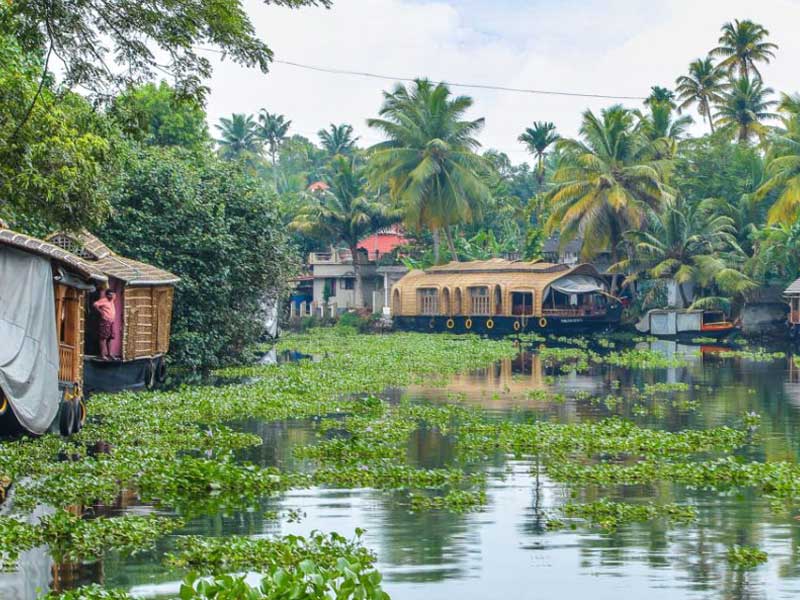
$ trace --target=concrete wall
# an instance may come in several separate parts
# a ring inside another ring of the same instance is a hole
[[[778,334],[785,330],[788,334],[788,329],[786,326],[786,318],[788,311],[788,305],[784,303],[749,303],[744,306],[742,313],[742,330],[745,335],[770,334]]]

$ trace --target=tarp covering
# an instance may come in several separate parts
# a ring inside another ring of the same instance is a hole
[[[550,287],[561,293],[568,294],[578,294],[598,292],[604,289],[601,281],[593,277],[586,275],[573,274],[558,279],[550,284]]]
[[[6,247],[0,247],[0,342],[0,388],[8,399],[16,417],[22,426],[36,434],[44,433],[55,417],[59,407],[58,370],[58,344],[56,336],[55,309],[51,265],[48,259]]]

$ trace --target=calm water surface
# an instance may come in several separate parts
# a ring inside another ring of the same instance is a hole
[[[724,493],[693,490],[670,484],[611,488],[612,497],[629,500],[688,503],[698,507],[698,519],[689,526],[666,527],[663,523],[624,526],[612,534],[586,529],[545,532],[544,524],[560,505],[571,500],[591,501],[600,497],[597,489],[585,488],[573,499],[569,487],[549,480],[530,462],[490,456],[482,467],[489,473],[488,504],[482,512],[460,515],[437,511],[410,513],[397,493],[368,490],[308,489],[263,501],[261,510],[193,519],[180,534],[242,535],[304,534],[316,529],[351,535],[356,527],[366,528],[365,544],[377,552],[387,591],[396,599],[558,598],[562,599],[679,598],[767,599],[800,597],[800,519],[772,514],[765,500],[747,491]],[[424,402],[461,402],[483,407],[506,419],[538,418],[561,422],[576,422],[616,415],[632,418],[641,425],[669,430],[736,424],[748,410],[763,415],[758,440],[743,453],[747,459],[797,461],[800,442],[800,377],[790,357],[766,363],[719,358],[717,349],[660,342],[653,344],[664,352],[690,354],[688,367],[639,371],[602,366],[586,374],[561,374],[544,369],[535,354],[526,353],[488,369],[455,377],[446,388],[421,386],[385,391],[390,402],[408,398]],[[181,577],[161,565],[161,555],[173,547],[174,538],[166,538],[155,551],[130,558],[109,557],[103,563],[57,573],[70,585],[98,580],[108,586],[126,588],[146,598],[176,593]],[[278,423],[244,422],[235,425],[261,436],[265,445],[248,451],[243,457],[263,465],[304,468],[292,455],[293,447],[314,442],[314,422],[291,421]],[[671,395],[673,402],[660,401],[663,411],[636,416],[629,401],[604,403],[587,397],[628,396],[630,388],[658,382],[687,382],[692,389]],[[453,440],[432,431],[420,431],[408,442],[411,461],[425,467],[447,466],[453,456]],[[34,598],[34,588],[49,585],[53,566],[46,552],[37,549],[26,558],[16,598]],[[769,553],[768,563],[745,574],[729,568],[724,556],[730,544],[755,545]],[[528,390],[561,391],[568,399],[561,404],[531,400]],[[130,498],[121,511],[140,514],[151,511]],[[283,517],[279,522],[263,517],[266,511],[278,511]]]

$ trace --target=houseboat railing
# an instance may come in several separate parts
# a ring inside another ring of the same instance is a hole
[[[553,308],[545,309],[543,307],[542,312],[543,316],[564,316],[571,317],[594,316],[602,316],[606,314],[606,310],[578,308],[561,308],[551,309]]]

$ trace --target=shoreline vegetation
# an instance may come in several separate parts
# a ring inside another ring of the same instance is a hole
[[[257,508],[259,499],[306,487],[372,488],[392,493],[408,511],[480,511],[492,498],[487,491],[490,475],[474,468],[495,457],[529,461],[532,472],[569,487],[575,497],[595,500],[572,502],[545,516],[548,530],[587,527],[610,531],[640,521],[658,520],[677,528],[696,518],[694,506],[663,501],[660,494],[645,503],[619,502],[612,491],[618,485],[677,486],[721,492],[746,488],[770,501],[775,511],[784,511],[800,498],[800,465],[784,461],[755,462],[732,458],[758,435],[758,415],[744,414],[738,422],[713,427],[668,432],[637,425],[632,418],[612,416],[593,422],[559,423],[519,415],[505,419],[463,403],[456,393],[443,403],[393,402],[380,397],[385,389],[416,385],[443,387],[453,376],[517,357],[520,350],[512,341],[463,336],[412,334],[364,335],[342,326],[286,336],[276,348],[301,353],[309,357],[277,365],[232,367],[217,373],[236,382],[216,387],[185,386],[173,391],[93,396],[92,417],[83,431],[67,440],[54,436],[5,442],[0,449],[0,471],[14,480],[11,513],[0,517],[4,568],[12,568],[21,551],[46,543],[58,561],[94,561],[111,551],[125,555],[152,548],[156,539],[179,532],[187,520],[216,513]],[[256,598],[273,598],[297,585],[320,591],[353,590],[339,597],[385,598],[373,553],[360,543],[360,533],[319,532],[310,537],[216,538],[177,535],[177,548],[163,560],[186,575],[187,598],[203,598],[247,584],[225,573],[241,571],[261,572],[266,580]],[[633,371],[671,368],[686,364],[648,349],[616,342],[616,347],[596,353],[576,339],[571,347],[539,345],[533,348],[554,379],[585,369],[622,366]],[[261,438],[224,424],[250,418],[267,422],[312,418],[317,441],[295,447],[294,455],[305,467],[298,470],[259,466],[239,460],[240,451],[262,444]],[[454,441],[455,457],[445,468],[423,468],[409,461],[408,438],[420,428],[434,430]],[[680,401],[686,385],[661,383],[637,388],[636,403],[646,414],[662,405],[687,412],[696,407]],[[156,506],[159,517],[109,516],[99,508],[112,505],[122,492],[136,494],[142,503]],[[730,564],[749,569],[761,562],[760,554],[732,547]],[[22,516],[42,502],[59,510],[36,524],[29,524]],[[545,389],[524,397],[545,403],[564,403],[563,394]],[[597,401],[612,408],[622,401],[617,381]],[[65,593],[62,598],[105,598],[103,591]],[[78,505],[95,517],[86,521],[63,510]],[[761,351],[752,353],[756,360],[774,356]]]

